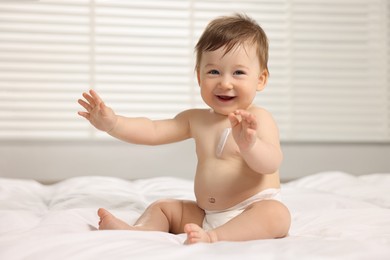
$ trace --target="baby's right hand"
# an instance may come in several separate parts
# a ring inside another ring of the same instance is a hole
[[[90,90],[89,93],[83,93],[83,97],[87,100],[78,99],[78,103],[85,108],[87,112],[82,111],[78,112],[79,115],[85,118],[96,128],[102,131],[108,132],[112,131],[115,127],[118,119],[114,112],[111,108],[107,107],[102,100],[94,90]]]

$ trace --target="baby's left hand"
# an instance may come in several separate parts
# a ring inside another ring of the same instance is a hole
[[[232,126],[232,133],[235,140],[241,151],[247,151],[251,149],[256,142],[257,138],[256,132],[257,128],[257,121],[256,116],[245,110],[238,110],[233,113],[230,113],[228,116]]]

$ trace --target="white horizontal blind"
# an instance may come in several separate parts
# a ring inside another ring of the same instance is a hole
[[[208,21],[218,16],[239,12],[245,12],[257,20],[265,30],[270,40],[270,57],[269,66],[271,75],[267,88],[257,96],[256,103],[265,107],[273,113],[278,123],[283,141],[347,141],[360,142],[375,141],[390,142],[390,35],[390,8],[387,0],[276,0],[272,1],[256,0],[235,1],[163,0],[129,1],[95,0],[43,0],[39,1],[0,1],[0,139],[6,140],[11,139],[49,138],[94,139],[105,135],[96,131],[75,113],[80,109],[76,101],[82,92],[92,88],[97,89],[106,102],[118,113],[129,116],[145,116],[156,119],[170,117],[185,109],[193,107],[204,107],[194,75],[193,47]]]
[[[181,111],[191,107],[191,93],[193,70],[191,65],[192,55],[190,28],[191,23],[190,16],[191,12],[190,1],[113,1],[97,0],[94,8],[95,36],[94,42],[95,50],[95,74],[94,85],[104,97],[108,104],[112,104],[117,113],[129,116],[144,116],[155,119],[168,118],[172,117]]]
[[[291,11],[291,30],[293,34],[291,41],[292,76],[291,89],[292,107],[291,130],[289,134],[293,140],[308,140],[351,141],[355,140],[374,141],[389,140],[388,113],[388,101],[387,94],[390,88],[386,76],[386,20],[390,16],[382,10],[386,10],[384,1],[375,1],[319,0],[313,1],[297,0],[292,2]]]
[[[76,99],[82,89],[86,89],[90,83],[91,67],[90,8],[86,1],[73,1],[73,4],[58,4],[33,2],[1,1],[0,6],[0,138],[5,139],[81,137],[88,137],[88,128],[85,123],[75,118],[75,112],[77,108]]]

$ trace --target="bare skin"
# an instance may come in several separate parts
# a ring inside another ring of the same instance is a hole
[[[256,93],[264,89],[268,78],[268,72],[260,67],[254,46],[244,44],[225,54],[223,47],[215,51],[203,53],[201,63],[197,75],[202,97],[205,103],[213,109],[192,109],[184,111],[172,119],[154,121],[146,118],[128,118],[116,115],[112,109],[107,107],[95,91],[83,94],[84,100],[78,100],[87,112],[78,112],[97,128],[119,139],[132,143],[154,145],[176,142],[190,138],[195,140],[198,161],[195,178],[195,188],[196,202],[175,200],[158,201],[150,205],[134,225],[130,225],[117,218],[105,209],[99,209],[98,214],[100,218],[99,229],[155,230],[176,234],[187,233],[186,245],[201,242],[209,243],[219,241],[240,241],[269,238],[279,238],[287,235],[290,224],[290,212],[281,202],[274,200],[266,200],[253,203],[242,213],[216,229],[204,231],[202,225],[206,210],[225,210],[266,189],[280,187],[278,168],[282,160],[278,131],[277,127],[271,115],[265,109],[251,105]],[[220,141],[222,132],[230,127],[232,131],[220,156],[216,155],[216,147]]]
[[[99,226],[99,230],[126,230],[126,229],[130,230],[134,230],[136,229],[129,225],[127,223],[117,218],[108,211],[102,208],[101,207],[98,211],[98,216],[100,217]]]

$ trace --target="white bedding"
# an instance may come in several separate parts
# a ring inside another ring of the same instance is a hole
[[[292,212],[292,225],[289,236],[282,239],[241,242],[221,242],[213,244],[182,245],[185,236],[158,232],[96,231],[98,220],[96,212],[99,207],[105,207],[121,218],[132,224],[148,204],[157,199],[164,198],[194,199],[191,181],[168,177],[130,181],[109,177],[79,177],[66,180],[53,185],[45,186],[31,180],[0,179],[0,259],[147,259],[322,259],[390,259],[390,174],[374,174],[357,177],[341,172],[323,172],[282,185],[283,200]]]

